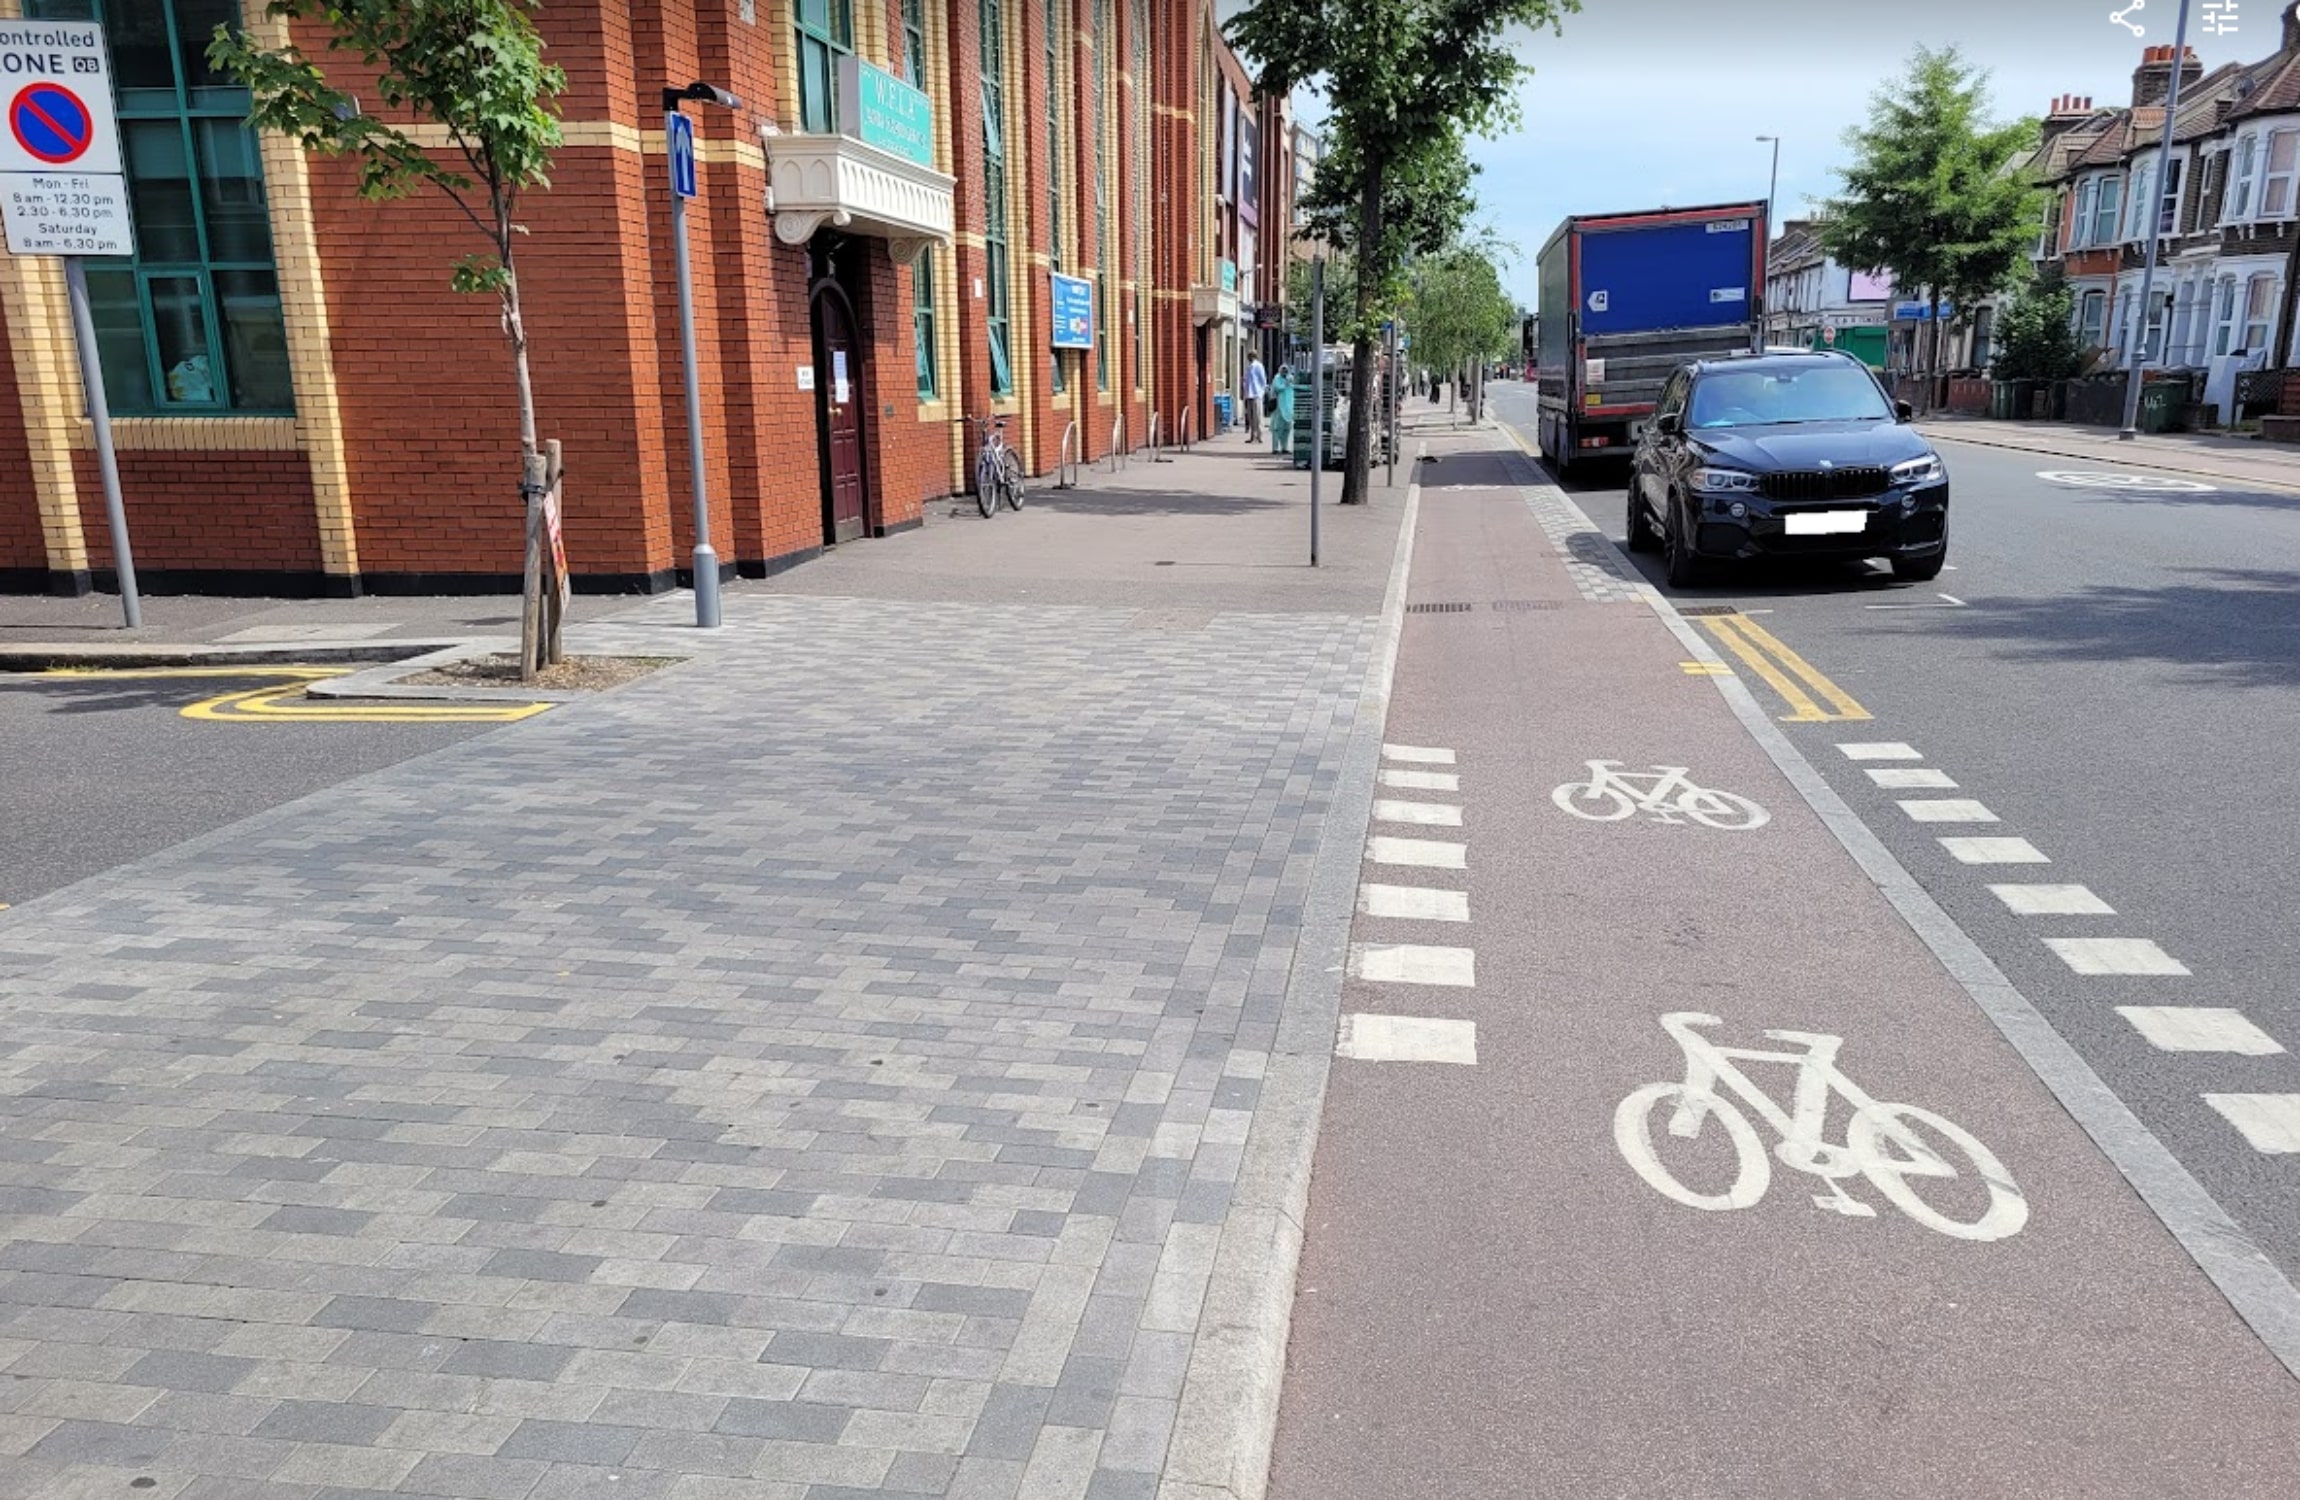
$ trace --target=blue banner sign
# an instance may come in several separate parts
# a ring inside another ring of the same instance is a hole
[[[1093,346],[1094,307],[1092,282],[1056,273],[1051,275],[1052,303],[1052,348],[1090,350]]]

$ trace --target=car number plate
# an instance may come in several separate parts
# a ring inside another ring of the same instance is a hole
[[[1790,535],[1824,535],[1858,533],[1865,529],[1869,511],[1825,511],[1790,514],[1783,518],[1784,533]]]

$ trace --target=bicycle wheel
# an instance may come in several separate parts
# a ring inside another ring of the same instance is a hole
[[[1560,809],[1579,817],[1594,821],[1616,821],[1631,816],[1636,807],[1635,801],[1620,788],[1595,782],[1563,784],[1553,791],[1553,801]]]
[[[1018,511],[1024,506],[1026,479],[1018,453],[1010,448],[1001,452],[1001,472],[1004,495],[1010,509]]]
[[[1879,1103],[1857,1111],[1849,1123],[1847,1144],[1869,1181],[1900,1210],[1924,1226],[1956,1238],[1986,1242],[2010,1237],[2024,1227],[2029,1214],[2025,1197],[2002,1164],[1982,1142],[1958,1125],[1930,1111],[1912,1105]],[[1986,1203],[1975,1218],[1963,1219],[1925,1202],[1908,1180],[1916,1176],[1951,1181],[1963,1175],[1946,1154],[1937,1152],[1911,1127],[1922,1124],[1962,1155],[1985,1193]]]
[[[1646,1086],[1628,1095],[1615,1110],[1615,1139],[1622,1156],[1647,1184],[1673,1201],[1710,1212],[1746,1208],[1762,1198],[1770,1182],[1770,1160],[1754,1128],[1734,1105],[1710,1091],[1693,1089],[1681,1082],[1664,1082]],[[1672,1104],[1668,1130],[1671,1138],[1697,1140],[1704,1122],[1713,1117],[1721,1122],[1737,1158],[1736,1174],[1729,1186],[1719,1193],[1700,1193],[1686,1186],[1661,1162],[1652,1131],[1652,1115],[1656,1105]]]
[[[1705,827],[1731,831],[1744,831],[1762,826],[1769,821],[1769,814],[1754,802],[1734,794],[1698,788],[1689,788],[1676,799],[1677,809]]]
[[[993,516],[996,510],[999,484],[996,461],[987,447],[977,463],[975,474],[975,496],[980,513],[985,519]]]

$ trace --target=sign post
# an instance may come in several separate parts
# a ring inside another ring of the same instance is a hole
[[[1324,301],[1324,260],[1322,256],[1313,259],[1312,282],[1312,403],[1310,445],[1310,563],[1314,567],[1319,565],[1321,476],[1324,465],[1325,436]]]
[[[681,89],[665,88],[662,94],[672,201],[672,232],[689,444],[695,542],[691,560],[697,628],[717,628],[721,623],[719,563],[711,542],[699,376],[687,223],[687,201],[699,194],[692,121],[681,112],[681,104],[689,98],[737,110],[741,105],[735,96],[700,81]]]
[[[128,256],[136,253],[102,27],[92,22],[0,21],[0,99],[6,102],[0,130],[0,215],[11,254],[63,256],[86,409],[92,427],[125,626],[134,630],[142,625],[140,602],[83,262],[85,255]]]

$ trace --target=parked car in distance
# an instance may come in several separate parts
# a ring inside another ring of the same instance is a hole
[[[1693,361],[1670,374],[1634,453],[1627,508],[1627,542],[1632,551],[1663,550],[1669,584],[1678,588],[1697,582],[1714,562],[1769,557],[1884,558],[1900,580],[1932,580],[1945,564],[1950,486],[1944,463],[1864,364],[1847,353],[1769,351]]]

